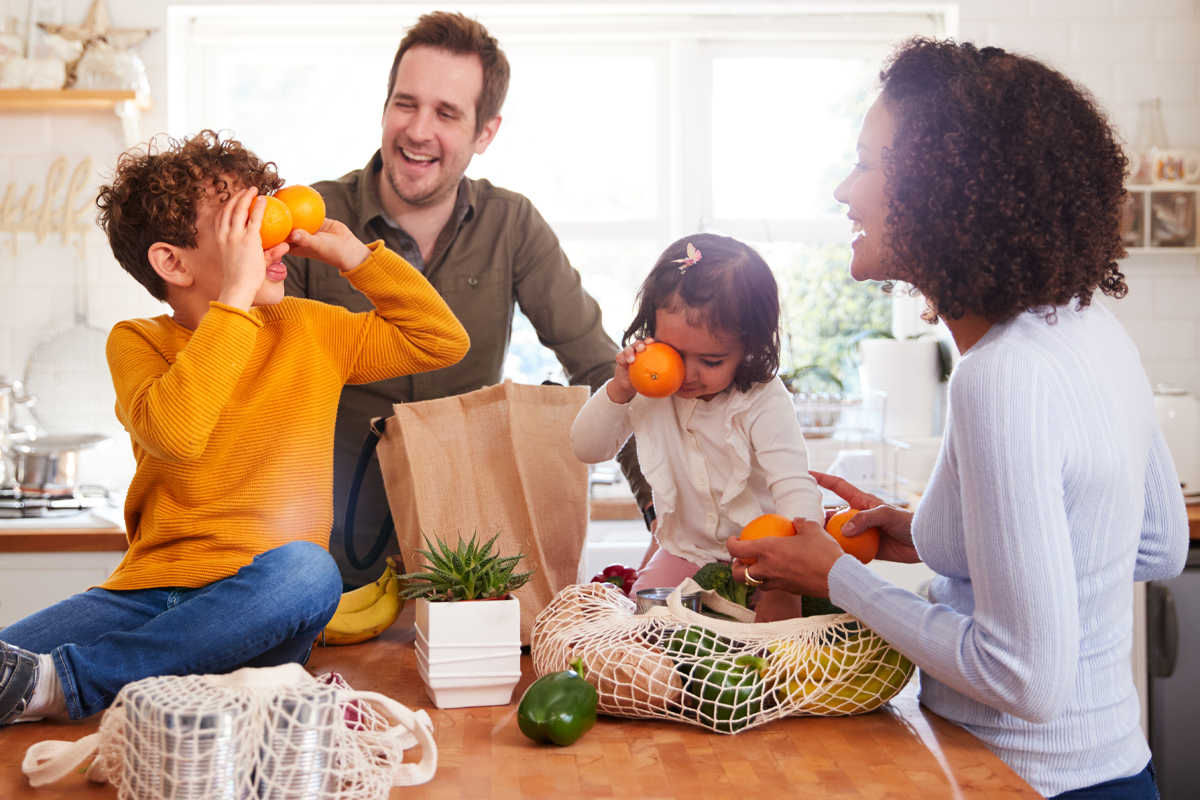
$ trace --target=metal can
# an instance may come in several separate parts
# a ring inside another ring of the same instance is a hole
[[[261,757],[261,765],[258,777],[258,796],[266,800],[318,800],[329,796],[335,791],[331,752],[332,734],[337,717],[336,694],[330,691],[305,695],[298,699],[282,699],[272,704]]]
[[[201,713],[181,713],[168,710],[156,702],[162,699],[132,692],[125,701],[126,776],[130,796],[136,798],[170,797],[176,800],[242,800],[249,784],[246,760],[238,751],[238,744],[245,721],[244,710],[240,704],[230,704],[213,712]]]
[[[674,592],[676,587],[659,587],[640,590],[636,593],[636,614],[644,614],[654,606],[667,606],[667,598]],[[699,612],[701,608],[701,596],[699,592],[681,595],[683,607],[692,611]]]

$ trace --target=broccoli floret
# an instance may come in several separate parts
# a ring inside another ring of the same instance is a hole
[[[750,594],[747,585],[734,581],[730,563],[712,562],[704,566],[693,576],[693,580],[703,589],[712,590],[725,599],[747,608]]]

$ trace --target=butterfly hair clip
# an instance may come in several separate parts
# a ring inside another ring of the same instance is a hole
[[[679,271],[681,275],[685,273],[686,269],[701,260],[702,256],[701,252],[694,247],[691,243],[687,243],[687,258],[677,259],[672,262],[680,264]]]

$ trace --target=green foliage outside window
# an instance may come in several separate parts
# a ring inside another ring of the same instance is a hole
[[[857,370],[848,341],[862,331],[872,329],[891,330],[892,300],[883,290],[883,284],[874,281],[858,282],[849,275],[850,247],[844,244],[793,244],[757,245],[772,268],[779,284],[781,305],[781,374],[786,378],[797,369],[808,366],[819,367],[841,380],[847,392],[858,392]],[[838,387],[821,378],[820,370],[810,370],[796,379],[793,389],[797,391],[833,391]]]

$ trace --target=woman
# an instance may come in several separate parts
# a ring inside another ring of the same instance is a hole
[[[940,457],[915,515],[890,506],[829,475],[817,480],[863,511],[843,531],[878,526],[884,534],[879,557],[900,562],[924,561],[935,573],[927,600],[891,585],[842,551],[817,523],[798,521],[794,538],[727,543],[733,557],[758,559],[749,571],[736,561],[735,576],[753,585],[830,598],[882,635],[921,668],[921,702],[973,732],[1044,796],[1157,798],[1130,665],[1134,580],[1163,579],[1181,572],[1188,542],[1186,513],[1171,457],[1153,415],[1152,393],[1135,347],[1111,313],[1091,300],[1096,289],[1117,298],[1128,290],[1115,260],[1124,254],[1119,234],[1126,158],[1090,96],[1063,76],[1031,59],[968,44],[913,39],[895,54],[882,72],[882,94],[866,115],[858,143],[859,163],[834,194],[855,224],[851,273],[856,279],[906,280],[927,298],[929,316],[944,319],[962,356],[949,385],[949,413]]]

